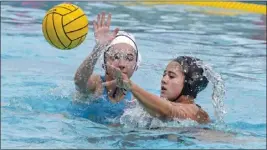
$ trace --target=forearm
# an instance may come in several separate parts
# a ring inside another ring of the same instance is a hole
[[[101,54],[101,53],[105,46],[103,45],[96,44],[91,54],[88,56],[86,58],[82,63],[77,70],[75,74],[74,81],[76,86],[80,89],[86,89],[88,80],[92,74],[96,63]]]
[[[171,105],[169,101],[161,99],[161,98],[155,95],[148,92],[141,88],[137,85],[133,83],[132,83],[131,90],[133,94],[140,102],[141,103],[147,108],[155,113],[160,115],[161,116],[169,116],[170,112],[170,105]]]

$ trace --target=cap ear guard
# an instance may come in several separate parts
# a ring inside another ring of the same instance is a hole
[[[197,61],[201,61],[199,59],[186,56],[183,56],[176,58],[174,61],[178,62],[186,72],[184,72],[185,77],[184,86],[180,95],[188,95],[193,97],[196,98],[197,94],[206,88],[209,82],[208,80],[203,74],[204,71],[202,67],[200,67],[197,65]]]
[[[106,69],[105,64],[102,64],[102,67],[105,71]]]
[[[137,71],[141,63],[142,59],[142,57],[139,51],[137,51],[137,56],[136,54],[137,60],[135,68],[135,71]]]
[[[183,94],[181,95],[189,95],[195,98],[196,98],[197,94],[203,90],[205,89],[209,82],[205,76],[201,76],[199,77],[194,79],[186,77],[184,84],[184,85],[183,89],[181,93]]]
[[[137,71],[138,70],[138,66],[136,65],[135,67],[135,71]]]

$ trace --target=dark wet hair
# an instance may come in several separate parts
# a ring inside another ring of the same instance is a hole
[[[189,56],[180,56],[173,60],[174,61],[179,63],[182,67],[183,72],[185,76],[184,86],[182,90],[182,91],[178,97],[178,98],[182,95],[188,95],[193,97],[196,98],[197,94],[206,88],[209,82],[208,80],[203,74],[204,71],[202,67],[200,67],[197,63],[198,61],[202,61],[200,59],[191,57]]]

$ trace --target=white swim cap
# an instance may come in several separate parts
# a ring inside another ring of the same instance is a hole
[[[137,63],[135,69],[138,70],[136,69],[140,66],[141,62],[141,55],[139,51],[138,50],[135,39],[133,35],[124,31],[119,31],[116,36],[111,43],[107,46],[106,51],[113,45],[120,43],[124,43],[128,44],[132,46],[136,52],[137,56],[136,55],[137,59]],[[104,54],[105,52],[101,54],[100,58],[102,66],[104,66]]]

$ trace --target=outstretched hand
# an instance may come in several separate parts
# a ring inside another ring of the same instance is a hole
[[[116,28],[111,34],[110,31],[111,16],[110,12],[108,15],[107,22],[105,16],[105,12],[101,12],[103,13],[97,15],[97,21],[94,20],[93,22],[94,30],[94,34],[96,42],[97,43],[101,45],[105,45],[111,42],[116,36],[119,30],[119,28]]]
[[[115,80],[105,82],[101,85],[106,86],[108,86],[115,85],[120,88],[124,90],[125,91],[127,91],[131,89],[132,88],[132,84],[131,81],[126,74],[122,73],[120,69],[110,65],[108,66],[113,69],[111,70],[114,72],[114,76]]]

